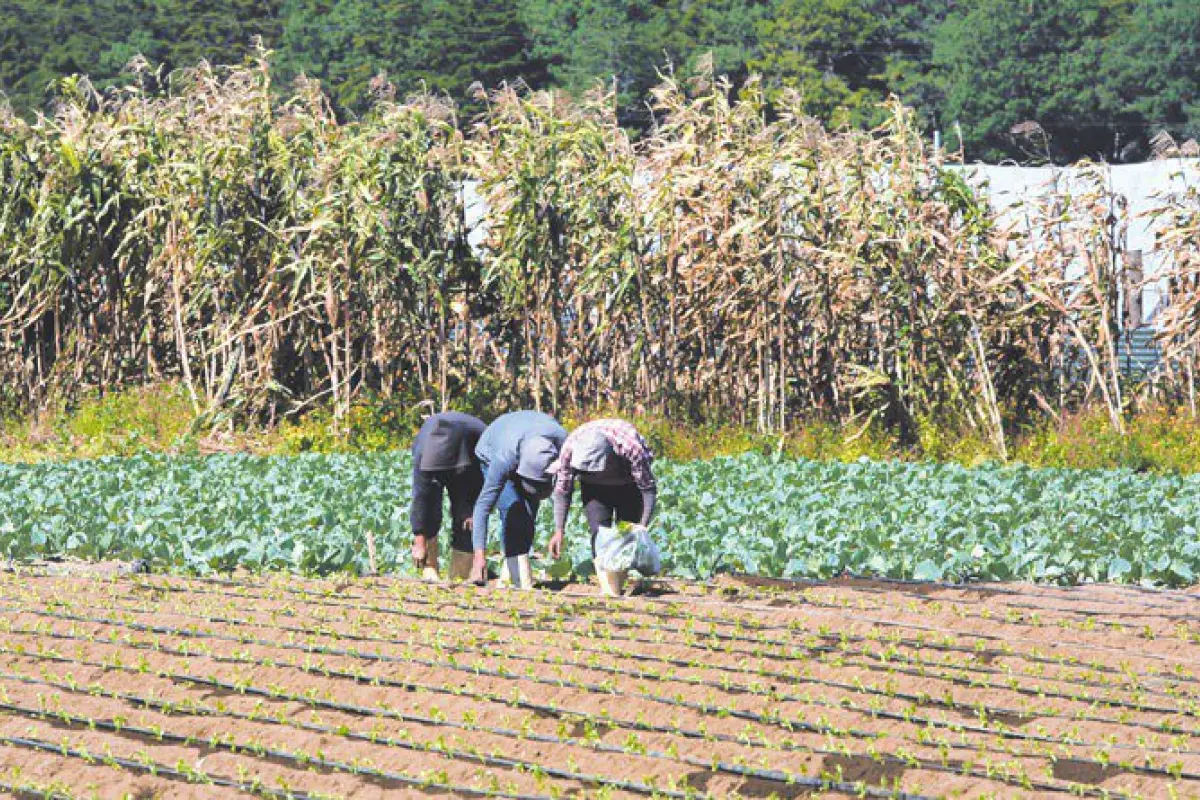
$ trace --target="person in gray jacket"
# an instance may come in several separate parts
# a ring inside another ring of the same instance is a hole
[[[413,444],[412,503],[410,507],[410,521],[414,536],[412,550],[414,561],[426,579],[438,579],[438,537],[443,515],[443,492],[449,496],[451,512],[451,555],[450,578],[462,580],[468,578],[472,555],[472,513],[483,483],[475,448],[486,427],[482,421],[466,413],[446,412],[430,416],[422,425]]]
[[[499,416],[483,433],[475,450],[483,476],[483,486],[475,504],[472,530],[474,554],[470,579],[479,586],[486,585],[486,552],[489,516],[494,509],[499,508],[501,537],[508,575],[515,585],[525,589],[530,581],[529,554],[533,543],[536,518],[541,501],[549,497],[552,487],[549,466],[556,461],[567,434],[560,424],[548,415],[533,411],[519,411]]]

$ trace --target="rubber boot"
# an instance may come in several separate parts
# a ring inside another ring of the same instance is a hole
[[[437,538],[427,538],[426,543],[426,553],[422,575],[422,579],[426,581],[435,582],[440,580],[438,569],[439,557],[439,547]]]
[[[452,581],[465,581],[469,580],[473,559],[473,553],[470,551],[460,551],[452,548],[448,579]]]
[[[533,585],[532,571],[529,554],[506,557],[502,562],[500,576],[498,580],[498,585],[524,590],[532,589]]]

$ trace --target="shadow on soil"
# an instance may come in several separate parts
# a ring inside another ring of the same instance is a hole
[[[626,595],[636,597],[647,597],[654,598],[682,594],[671,582],[649,578],[635,578],[629,580]],[[555,592],[563,592],[582,586],[578,581],[556,580],[537,581],[534,588]],[[595,588],[594,581],[590,587]]]
[[[881,763],[867,756],[855,755],[830,755],[823,758],[821,774],[824,777],[850,783],[860,783],[870,786],[893,786],[906,770],[905,766],[892,762]]]
[[[1008,713],[989,710],[987,713],[987,717],[990,721],[997,722],[1009,728],[1021,728],[1030,724],[1040,718],[1035,715],[1025,715],[1017,713]]]
[[[580,721],[575,723],[569,730],[569,735],[573,738],[586,738],[590,733],[600,737],[607,736],[615,727],[604,724],[600,724],[590,723],[586,721]]]
[[[798,786],[790,786],[780,782],[757,779],[748,779],[734,788],[739,796],[749,798],[795,798],[814,797],[823,794]],[[709,770],[699,770],[685,775],[685,783],[696,792],[711,793],[707,785],[718,774]]]
[[[830,755],[823,758],[820,775],[824,780],[863,785],[867,787],[894,787],[907,769],[903,764],[881,763],[866,756],[842,755]],[[825,794],[800,786],[790,786],[782,782],[751,778],[738,785],[736,792],[743,797],[771,797],[790,798],[809,797]],[[700,770],[686,775],[686,784],[696,791],[709,791],[708,784],[718,774],[708,770]]]
[[[1053,763],[1053,778],[1077,784],[1097,785],[1113,777],[1127,773],[1127,771],[1111,765],[1106,766],[1094,762],[1082,761],[1071,759],[1059,759]]]

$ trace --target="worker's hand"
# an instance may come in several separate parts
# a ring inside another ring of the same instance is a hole
[[[467,517],[463,522],[463,529],[466,531],[473,531],[473,517]]]
[[[563,540],[563,531],[556,531],[548,542],[547,551],[550,558],[557,561],[561,556]]]
[[[419,569],[424,567],[427,554],[426,538],[422,535],[418,534],[414,536],[412,547],[412,555],[415,565]]]

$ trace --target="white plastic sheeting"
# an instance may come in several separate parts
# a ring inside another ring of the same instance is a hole
[[[1176,158],[1126,165],[1100,165],[1108,177],[1111,191],[1125,200],[1119,211],[1126,216],[1127,228],[1125,250],[1142,252],[1144,275],[1150,279],[1161,266],[1165,255],[1156,249],[1154,227],[1150,214],[1174,193],[1200,186],[1200,158],[1180,159]],[[1056,188],[1070,187],[1078,178],[1080,167],[1031,167],[978,164],[952,168],[963,172],[969,182],[983,193],[998,213],[1003,224],[1021,225],[1021,204],[1043,197]],[[486,203],[480,195],[476,181],[466,181],[462,190],[470,244],[478,252],[486,234]],[[1142,301],[1144,321],[1149,322],[1162,301],[1162,288],[1153,284],[1144,287]]]
[[[1200,185],[1200,159],[1168,159],[1128,165],[1101,165],[1113,194],[1124,199],[1124,203],[1115,206],[1127,225],[1125,250],[1142,252],[1144,274],[1149,279],[1162,267],[1166,255],[1156,248],[1154,223],[1151,217],[1153,210],[1167,203],[1172,195]],[[981,164],[961,167],[969,182],[985,194],[1004,224],[1021,225],[1021,204],[1047,195],[1056,188],[1070,188],[1081,171],[1076,167],[1029,167]],[[1145,286],[1142,299],[1143,320],[1149,322],[1162,301],[1162,287],[1152,284]]]

